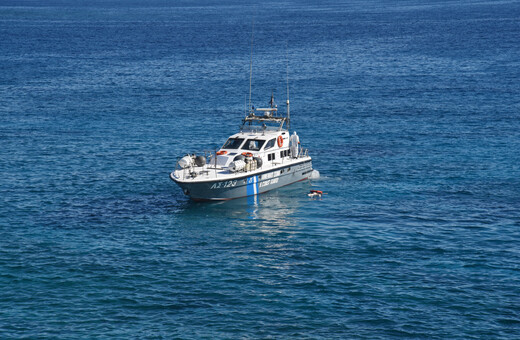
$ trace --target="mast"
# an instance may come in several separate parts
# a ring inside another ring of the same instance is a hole
[[[254,25],[254,18],[252,21],[251,44],[251,48],[250,63],[250,68],[249,87],[249,112],[251,113],[252,108],[251,103],[251,99],[252,79],[252,69],[253,55],[253,51]]]
[[[287,98],[286,102],[287,108],[287,128],[289,131],[290,127],[290,110],[289,91],[289,87],[288,68],[288,58],[287,45],[287,41],[286,43],[286,74],[287,92]]]

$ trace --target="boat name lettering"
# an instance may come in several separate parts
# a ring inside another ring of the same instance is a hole
[[[235,187],[237,183],[237,180],[229,180],[231,181],[218,182],[214,183],[211,187],[210,189],[215,189],[226,188]]]
[[[263,187],[271,184],[275,184],[278,183],[279,178],[275,178],[268,180],[264,181],[259,184],[259,187]]]

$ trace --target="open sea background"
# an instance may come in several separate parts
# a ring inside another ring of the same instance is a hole
[[[81,1],[1,1],[0,10],[0,338],[346,338],[511,339],[520,337],[520,1],[248,1]],[[264,194],[252,205],[243,199],[219,204],[190,202],[168,176],[178,158],[187,152],[213,150],[238,129],[248,91],[251,26],[254,19],[253,104],[266,105],[272,89],[282,108],[285,100],[285,71],[288,58],[293,126],[308,149],[322,178]],[[320,201],[306,197],[310,186],[328,192]]]

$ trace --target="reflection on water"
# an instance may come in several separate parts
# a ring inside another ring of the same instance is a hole
[[[301,206],[302,201],[308,201],[307,195],[309,184],[308,182],[302,182],[259,195],[227,201],[211,202],[200,202],[186,201],[185,206],[180,208],[179,215],[183,218],[204,218],[210,220],[214,220],[216,224],[224,220],[228,224],[232,224],[236,223],[240,226],[247,226],[253,223],[261,227],[284,227],[296,224],[295,217],[299,215],[298,210]]]
[[[248,207],[247,212],[248,210],[248,216],[250,219],[254,219],[258,218],[257,211],[258,211],[259,201],[259,196],[257,195],[253,195],[255,196],[249,196],[246,198]]]

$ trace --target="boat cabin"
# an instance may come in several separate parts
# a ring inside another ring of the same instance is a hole
[[[246,157],[252,157],[261,168],[262,164],[278,165],[291,158],[290,143],[290,137],[289,132],[282,126],[287,122],[287,118],[275,116],[277,109],[275,106],[270,108],[260,108],[253,111],[243,120],[242,126],[239,132],[229,137],[228,139],[216,154],[217,160],[211,160],[207,163],[222,168],[232,168],[231,163],[237,160],[244,160],[240,155]],[[292,155],[293,158],[297,157],[298,149],[294,149]],[[261,116],[254,113],[259,112],[263,113]]]

